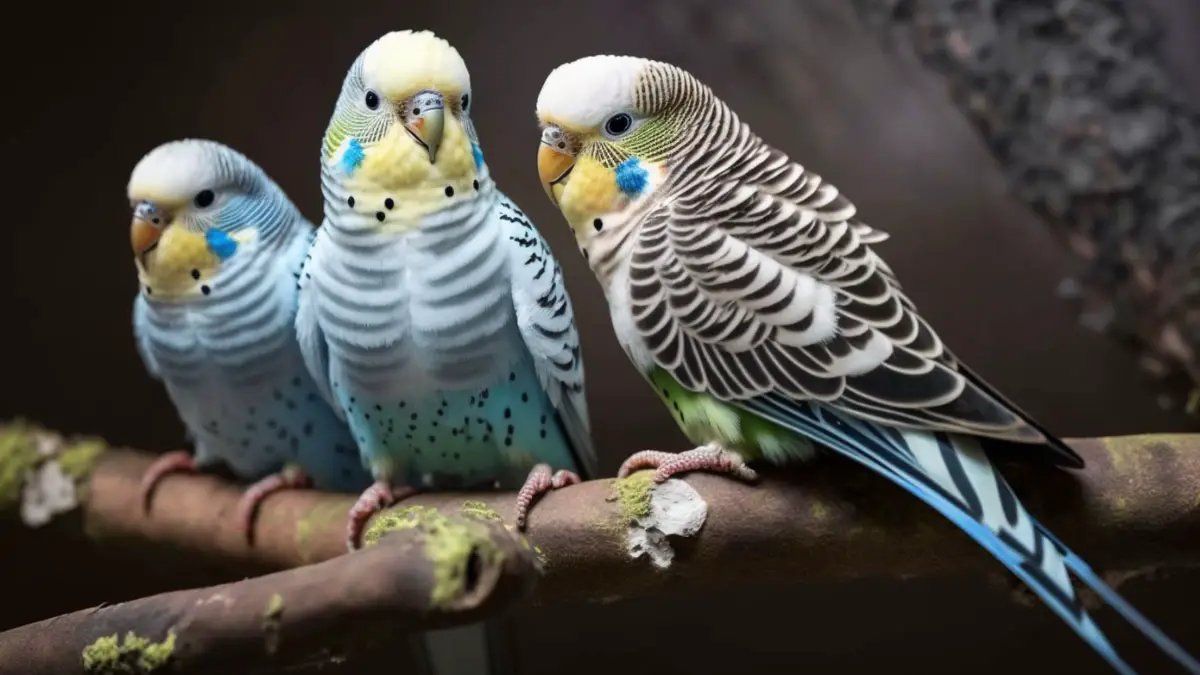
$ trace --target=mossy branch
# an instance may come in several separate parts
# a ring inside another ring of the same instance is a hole
[[[519,599],[538,568],[543,572],[529,598],[536,602],[603,601],[685,587],[712,587],[745,583],[833,581],[869,577],[906,578],[983,570],[1003,579],[1002,567],[944,519],[885,480],[830,455],[789,473],[767,473],[756,486],[714,475],[692,475],[657,486],[643,472],[623,481],[595,480],[548,494],[532,510],[526,538],[512,528],[514,494],[420,494],[384,512],[369,525],[366,540],[380,543],[350,556],[343,555],[345,518],[355,496],[296,490],[271,495],[259,511],[253,545],[247,543],[233,519],[241,488],[210,475],[170,475],[158,486],[150,514],[143,513],[136,488],[153,455],[93,445],[88,462],[72,468],[79,477],[79,517],[54,519],[51,531],[70,531],[107,545],[174,548],[224,563],[231,576],[273,569],[296,569],[209,589],[166,594],[80,612],[0,633],[0,672],[42,673],[105,672],[229,672],[235,662],[240,673],[335,657],[396,634],[474,621]],[[1142,571],[1197,564],[1200,552],[1200,435],[1150,435],[1068,441],[1089,464],[1084,471],[1072,472],[1016,461],[1001,467],[1031,511],[1115,584]],[[46,448],[76,447],[56,435],[32,427],[0,427],[11,448],[24,447],[21,436]],[[0,454],[0,475],[14,474],[4,462],[28,460],[28,452]],[[33,481],[38,473],[25,465],[18,473]]]
[[[444,516],[434,510],[411,510],[372,547],[325,562],[221,586],[163,594],[116,605],[89,609],[0,633],[0,673],[67,675],[74,673],[275,673],[292,666],[335,662],[402,634],[467,624],[492,615],[521,598],[532,588],[538,564],[530,552],[498,523],[470,516]]]
[[[595,480],[550,493],[533,507],[525,537],[516,538],[519,546],[533,548],[546,567],[532,597],[535,602],[607,599],[651,593],[680,583],[709,586],[745,582],[838,580],[871,577],[908,577],[974,571],[1000,574],[1001,567],[944,519],[890,483],[832,455],[790,472],[767,473],[757,486],[717,476],[694,474],[655,489],[655,500],[644,498],[653,485],[638,474],[614,489],[613,480]],[[1127,571],[1200,562],[1200,435],[1148,435],[1068,441],[1088,462],[1088,468],[1075,473],[1021,462],[1001,466],[1030,511],[1099,569]],[[138,483],[154,456],[141,452],[109,448],[99,455],[82,485],[81,518],[59,518],[61,532],[84,522],[83,534],[102,544],[180,549],[220,563],[233,574],[254,574],[329,560],[343,554],[346,516],[355,496],[300,490],[277,493],[264,503],[257,518],[253,545],[247,544],[233,518],[240,488],[210,475],[170,475],[160,484],[148,516],[138,503]],[[400,527],[426,512],[500,522],[512,532],[513,493],[449,493],[412,496],[373,521],[376,530],[389,522]],[[666,513],[656,498],[688,506]]]

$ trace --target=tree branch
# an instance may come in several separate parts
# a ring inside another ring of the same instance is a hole
[[[998,574],[1002,568],[943,518],[889,482],[832,455],[787,473],[769,473],[755,486],[718,476],[690,475],[652,490],[644,472],[624,481],[595,480],[548,494],[533,509],[526,535],[538,548],[546,569],[532,596],[535,601],[592,600],[647,594],[676,585],[715,586],[753,579],[757,582],[924,576],[982,570]],[[1097,568],[1128,572],[1200,561],[1200,435],[1148,435],[1068,441],[1088,461],[1088,468],[1075,473],[1016,461],[1001,468],[1031,512]],[[139,509],[137,486],[153,455],[111,448],[100,454],[82,482],[83,533],[97,540],[139,546],[162,545],[233,563],[235,572],[288,568],[335,558],[344,552],[344,521],[355,496],[296,490],[271,495],[259,511],[253,547],[245,542],[233,522],[239,488],[208,475],[171,475],[159,485],[149,517]],[[417,504],[454,517],[463,513],[501,520],[510,530],[515,496],[510,493],[416,495],[388,511],[392,514]],[[25,430],[31,442],[71,449],[75,443],[52,434]],[[61,518],[66,529],[80,520]]]
[[[324,562],[221,586],[163,594],[115,605],[85,610],[0,633],[0,673],[63,675],[73,673],[143,673],[163,669],[182,674],[279,672],[282,667],[337,661],[402,633],[462,625],[493,615],[531,590],[536,572],[536,558],[503,528],[481,519],[451,518],[424,512],[415,514],[374,546]]]

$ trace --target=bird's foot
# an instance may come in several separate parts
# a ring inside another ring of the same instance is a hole
[[[524,530],[529,511],[534,501],[549,491],[580,483],[581,479],[576,473],[565,470],[553,471],[549,465],[544,463],[535,465],[518,493],[516,501],[516,523],[518,530]]]
[[[198,468],[191,454],[184,450],[165,453],[158,457],[144,473],[139,486],[139,499],[144,513],[149,513],[153,494],[159,482],[168,474],[182,472],[197,472]]]
[[[624,478],[635,471],[648,468],[656,469],[653,479],[655,483],[662,483],[675,474],[694,471],[729,474],[740,479],[750,482],[757,480],[758,474],[749,467],[739,454],[726,450],[715,444],[708,444],[680,453],[672,453],[650,450],[638,452],[631,456],[623,463],[618,472],[618,478]]]
[[[398,501],[416,493],[418,489],[408,486],[393,489],[389,481],[378,480],[364,491],[349,512],[346,541],[348,550],[353,551],[361,548],[361,540],[363,532],[367,523],[373,515]]]
[[[258,509],[262,502],[270,495],[283,490],[304,488],[311,487],[311,478],[298,466],[289,464],[279,472],[267,476],[248,487],[242,495],[237,508],[237,520],[239,528],[249,544],[253,542],[253,522]]]

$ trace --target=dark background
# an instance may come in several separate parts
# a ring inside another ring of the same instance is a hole
[[[500,185],[541,226],[565,269],[583,339],[595,436],[606,474],[632,451],[648,447],[682,450],[686,444],[612,339],[603,297],[538,183],[534,160],[538,139],[533,107],[544,76],[558,63],[593,53],[627,53],[675,61],[713,86],[758,132],[848,193],[868,221],[894,234],[881,248],[930,322],[965,361],[1062,436],[1090,436],[1191,429],[1183,414],[1162,409],[1128,352],[1081,327],[1054,292],[1070,261],[1044,225],[1007,196],[993,161],[932,76],[880,47],[839,0],[786,3],[775,33],[740,32],[736,17],[716,21],[694,10],[703,2],[605,0],[476,2],[292,2],[286,14],[249,0],[202,3],[127,2],[110,11],[53,4],[25,5],[35,20],[12,20],[5,51],[7,193],[0,286],[5,381],[0,390],[0,420],[20,414],[62,431],[100,434],[113,443],[155,450],[179,448],[183,433],[163,390],[145,375],[132,343],[129,312],[137,283],[128,247],[126,180],[136,161],[156,144],[181,137],[207,137],[234,146],[265,168],[310,218],[319,219],[318,146],[346,69],[367,43],[390,29],[429,28],[456,45],[471,68],[475,119],[489,163]],[[1108,671],[1048,610],[1021,608],[979,578],[924,582],[862,582],[843,586],[747,587],[703,595],[521,611],[517,644],[523,673],[600,672],[721,673],[869,672],[882,668],[940,673]],[[0,628],[88,606],[212,579],[198,565],[105,556],[9,526],[0,529]],[[1193,652],[1200,652],[1200,630],[1193,603],[1200,575],[1180,575],[1121,587],[1130,599]],[[1168,18],[1166,52],[1182,84],[1200,101],[1196,36],[1200,22],[1193,0],[1152,0]],[[767,87],[764,70],[785,71],[790,87]],[[1110,630],[1118,649],[1131,641],[1130,631]]]

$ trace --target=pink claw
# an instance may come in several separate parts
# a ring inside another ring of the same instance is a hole
[[[651,450],[641,451],[631,456],[623,463],[618,472],[618,478],[624,478],[636,470],[648,468],[656,469],[653,479],[655,483],[662,483],[675,474],[695,471],[728,474],[749,482],[757,480],[757,473],[748,467],[743,459],[736,453],[725,450],[715,445],[705,445],[678,454]]]
[[[189,451],[180,450],[165,453],[155,460],[143,475],[139,487],[139,497],[144,513],[149,513],[152,495],[158,484],[167,474],[181,472],[195,473],[198,469]]]
[[[240,529],[250,544],[253,540],[253,521],[259,507],[266,497],[276,492],[289,489],[295,489],[311,487],[311,478],[299,467],[289,465],[279,472],[270,475],[251,485],[243,494],[237,509],[237,518]]]
[[[570,471],[560,470],[554,473],[548,464],[537,464],[532,469],[521,489],[518,493],[516,503],[516,522],[518,530],[524,530],[531,505],[540,496],[552,490],[561,488],[581,482],[580,476]]]
[[[415,488],[407,486],[401,488],[393,489],[389,481],[378,480],[365,490],[350,510],[347,528],[347,547],[350,552],[361,548],[361,539],[365,526],[372,516],[388,506],[417,492]]]

